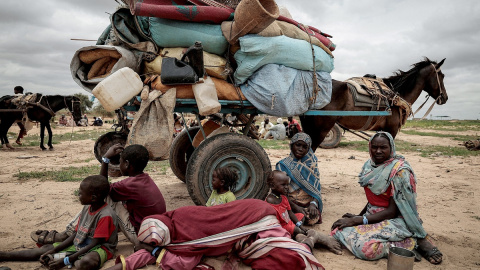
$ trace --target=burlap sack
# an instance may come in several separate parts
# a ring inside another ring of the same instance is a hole
[[[149,152],[150,160],[161,160],[168,159],[170,149],[173,139],[174,126],[173,111],[175,104],[175,100],[176,92],[175,88],[172,88],[163,95],[161,91],[151,91],[147,100],[143,100],[139,110],[135,115],[134,120],[127,139],[127,145],[140,144],[146,147]]]
[[[156,57],[154,61],[150,62],[144,61],[145,68],[143,74],[161,74],[162,59],[165,57],[171,57],[181,59],[184,53],[187,48],[165,48],[161,50],[160,56]],[[203,53],[205,70],[209,76],[215,77],[221,79],[226,80],[227,76],[223,74],[225,69],[226,59],[220,56],[203,51]]]
[[[89,64],[91,64],[100,59],[105,57],[109,57],[118,59],[122,56],[119,52],[112,50],[102,49],[98,48],[100,49],[96,49],[85,51],[81,51],[78,55],[79,59],[84,63]]]
[[[245,97],[238,86],[237,90],[234,85],[222,80],[211,77],[214,83],[216,88],[217,94],[219,100],[246,100]],[[192,89],[192,85],[176,85],[175,87],[177,90],[176,94],[176,98],[181,99],[191,99],[195,98]],[[160,91],[164,93],[169,89],[173,87],[162,84],[159,76],[155,76],[151,82],[150,81],[152,89]]]

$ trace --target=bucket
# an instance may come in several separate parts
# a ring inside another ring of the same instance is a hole
[[[124,67],[109,76],[102,81],[93,89],[92,93],[99,101],[106,111],[113,111],[119,108],[129,101],[133,97],[140,93],[143,88],[143,83],[141,80],[139,75],[129,67]]]
[[[389,250],[387,269],[388,270],[412,270],[413,268],[415,256],[414,252],[411,251],[400,247],[390,247]]]

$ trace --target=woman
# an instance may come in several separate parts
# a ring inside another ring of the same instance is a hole
[[[321,215],[323,208],[321,193],[320,174],[317,165],[317,158],[311,148],[312,141],[308,134],[304,133],[297,133],[292,138],[290,144],[291,152],[289,157],[283,159],[276,164],[276,169],[287,173],[291,180],[290,182],[289,195],[291,201],[302,208],[301,211],[305,216],[308,224],[312,225],[316,223],[321,223]]]
[[[417,211],[416,196],[416,177],[411,167],[404,157],[396,154],[393,137],[388,132],[379,132],[370,138],[369,149],[371,159],[365,163],[359,176],[359,184],[364,188],[368,203],[359,215],[346,214],[332,225],[332,235],[353,253],[356,257],[367,260],[375,260],[388,257],[388,247],[392,245],[411,250],[418,244],[417,251],[433,264],[439,264],[442,260],[442,254],[432,243],[423,227]]]
[[[216,256],[229,255],[228,259],[225,266],[236,261],[237,257],[254,269],[324,269],[310,251],[315,241],[303,241],[310,245],[302,244],[291,239],[287,231],[281,227],[276,217],[274,208],[264,201],[253,199],[245,199],[211,207],[197,206],[187,206],[159,215],[150,216],[143,221],[138,234],[138,240],[142,243],[139,250],[127,258],[117,257],[117,264],[107,270],[134,269],[155,263],[163,269],[193,269],[201,262],[202,256]]]

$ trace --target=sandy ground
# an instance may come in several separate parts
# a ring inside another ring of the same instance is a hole
[[[35,246],[29,235],[33,229],[50,229],[63,230],[66,224],[81,207],[73,193],[79,186],[79,182],[62,182],[31,180],[21,181],[12,175],[21,171],[33,171],[52,170],[70,166],[82,166],[98,164],[93,155],[94,140],[65,142],[55,145],[55,151],[42,151],[37,147],[24,147],[9,151],[0,150],[1,165],[0,170],[0,250],[7,251],[31,248]],[[480,187],[480,157],[456,157],[440,156],[425,158],[416,153],[403,153],[412,165],[418,177],[418,200],[419,210],[426,229],[436,241],[437,245],[444,255],[444,263],[435,267],[424,260],[415,264],[414,269],[480,269],[480,205],[479,201]],[[366,203],[364,193],[357,183],[357,175],[363,163],[368,157],[368,153],[339,148],[328,150],[319,149],[316,153],[319,159],[319,166],[322,176],[322,189],[324,204],[323,224],[314,226],[316,230],[327,234],[332,223],[346,212],[359,213]],[[343,255],[335,255],[323,249],[316,249],[314,254],[326,269],[387,269],[387,259],[372,262],[359,260],[345,249]],[[169,169],[166,175],[150,173],[164,195],[169,210],[188,205],[193,205],[184,184],[176,178]],[[401,134],[396,138],[420,145],[441,145],[458,147],[459,142],[447,138],[427,137]],[[0,266],[8,266],[14,269],[42,269],[38,262],[23,263],[2,262]],[[287,150],[267,150],[273,167],[278,160],[289,154]],[[128,254],[132,252],[132,247],[121,235],[117,254]],[[219,268],[220,260],[211,258],[207,261]],[[55,133],[69,132],[72,128],[56,128]],[[478,136],[478,131],[470,131],[460,133],[464,135]],[[346,134],[344,140],[358,140],[354,136]],[[99,129],[99,127],[86,127],[81,129]],[[110,266],[114,263],[110,261],[106,266]],[[11,130],[17,133],[18,127]],[[31,134],[39,131],[34,129]],[[122,180],[117,178],[112,181]]]

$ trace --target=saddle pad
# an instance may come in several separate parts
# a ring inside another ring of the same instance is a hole
[[[380,79],[375,79],[367,77],[353,77],[345,81],[353,84],[357,88],[359,93],[365,95],[369,95],[373,96],[382,95],[390,98],[394,96],[396,94]]]
[[[384,108],[389,107],[387,103],[386,98],[380,98],[380,105],[378,105],[379,98],[378,97],[374,99],[371,95],[368,94],[368,92],[359,90],[357,90],[362,88],[357,88],[358,83],[353,82],[352,84],[350,81],[346,81],[349,88],[351,92],[355,107],[375,107]]]

